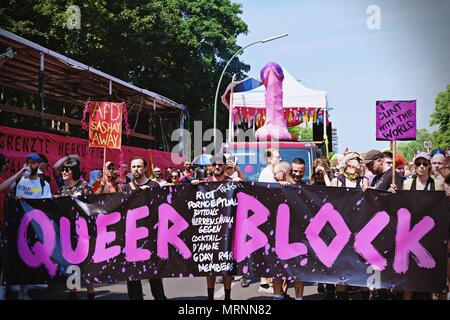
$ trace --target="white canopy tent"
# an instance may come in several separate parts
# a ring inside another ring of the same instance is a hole
[[[295,79],[292,75],[288,73],[283,67],[284,79],[282,84],[283,88],[283,108],[326,108],[327,102],[326,92],[317,90],[309,89]],[[235,92],[232,96],[232,102],[233,108],[239,107],[254,108],[265,108],[265,89],[264,84],[252,90],[242,92]]]

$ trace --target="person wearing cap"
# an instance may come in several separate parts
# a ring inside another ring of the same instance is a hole
[[[396,171],[395,176],[395,184],[392,184],[392,168],[386,163],[385,159],[385,155],[381,152],[377,150],[369,150],[364,156],[364,162],[367,169],[375,175],[371,183],[370,187],[374,189],[388,191],[394,193],[398,190],[402,190],[403,186],[403,179]]]
[[[331,187],[337,187],[354,188],[358,189],[365,190],[369,187],[369,183],[368,179],[364,176],[362,171],[363,169],[361,165],[363,161],[361,155],[357,152],[352,152],[348,151],[344,153],[344,170],[343,175],[334,178],[331,182]],[[336,284],[336,296],[337,300],[351,300],[347,292],[346,293],[347,286]],[[364,300],[369,300],[370,292],[367,288],[363,287],[360,290]]]
[[[208,182],[218,182],[229,181],[238,182],[242,180],[239,178],[230,178],[225,175],[225,168],[227,160],[225,156],[221,155],[222,156],[214,156],[210,161],[214,170],[213,175],[200,181],[196,179],[191,181],[191,184],[197,185],[201,182],[205,183]],[[225,300],[231,300],[231,284],[234,277],[224,275],[223,280],[225,296]],[[207,276],[207,286],[208,300],[214,300],[214,289],[216,280],[216,276]]]
[[[36,199],[51,198],[52,196],[49,183],[39,176],[38,172],[39,168],[39,163],[41,159],[37,153],[31,153],[26,156],[26,163],[30,169],[30,174],[28,178],[22,177],[16,187],[16,197],[20,199],[20,198],[29,199]]]
[[[96,181],[93,186],[94,193],[99,194],[110,193],[121,192],[122,188],[119,182],[119,178],[117,172],[116,172],[114,163],[110,161],[107,161],[104,166],[102,178]]]
[[[431,158],[429,154],[425,152],[420,152],[415,156],[413,160],[416,171],[416,175],[409,179],[403,182],[403,190],[413,190],[432,191],[443,190],[438,180],[431,177]],[[413,296],[413,291],[403,290],[403,300],[412,300]]]
[[[431,159],[429,154],[425,152],[420,152],[415,156],[413,160],[415,168],[416,174],[410,179],[404,181],[403,186],[403,190],[424,190],[428,191],[443,190],[442,185],[437,179],[431,176],[432,171],[431,164]]]
[[[45,199],[52,198],[52,195],[49,183],[44,180],[38,173],[40,158],[38,154],[34,153],[31,153],[26,156],[25,164],[29,167],[29,177],[22,176],[15,189],[16,190],[15,194],[17,199]],[[18,296],[16,297],[20,300],[29,300],[28,290],[32,288],[48,288],[47,285],[22,285],[18,286],[12,286],[14,291],[18,291]],[[20,203],[26,213],[34,209],[26,203],[22,202]]]
[[[364,190],[369,187],[369,183],[367,178],[363,176],[362,171],[361,165],[363,161],[361,155],[357,152],[346,152],[344,155],[344,170],[343,175],[335,178],[331,181],[331,186],[336,187],[342,187],[362,189]]]

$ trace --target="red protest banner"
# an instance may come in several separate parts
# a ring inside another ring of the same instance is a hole
[[[89,147],[101,147],[113,149],[121,149],[122,123],[122,103],[89,101],[89,111],[90,115],[89,120]]]

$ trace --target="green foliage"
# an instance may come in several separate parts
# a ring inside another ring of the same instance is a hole
[[[430,125],[438,125],[439,127],[438,131],[433,132],[433,138],[436,143],[435,147],[439,147],[444,149],[450,146],[450,87],[450,83],[447,87],[447,90],[438,94],[435,100],[435,110],[431,116]]]
[[[420,151],[428,151],[424,147],[424,141],[432,141],[433,147],[431,148],[435,148],[435,142],[432,134],[425,129],[417,129],[416,141],[397,143],[397,151],[402,154],[403,154],[407,161],[411,161],[416,153]]]
[[[241,5],[233,3],[229,0],[155,0],[105,1],[22,0],[18,1],[11,0],[2,2],[0,6],[0,27],[18,35],[131,83],[161,94],[190,107],[192,120],[203,120],[205,129],[212,126],[212,119],[215,89],[221,72],[229,58],[240,48],[236,43],[238,35],[247,33],[247,26],[239,16],[241,12]],[[243,78],[243,73],[250,69],[236,58],[227,70],[220,93],[224,91],[234,72],[238,78]],[[66,10],[72,4],[79,6],[81,11],[81,29],[68,30],[67,25],[68,14]],[[227,127],[228,114],[225,106],[219,108],[219,129]]]
[[[311,127],[307,127],[300,125],[293,127],[288,127],[288,131],[294,136],[295,140],[302,141],[312,141],[313,139],[313,134],[312,129]]]

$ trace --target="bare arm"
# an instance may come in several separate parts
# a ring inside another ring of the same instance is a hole
[[[61,167],[65,161],[69,160],[70,159],[75,159],[79,161],[80,163],[80,157],[77,155],[67,155],[58,160],[53,166],[53,175],[56,179],[61,173]]]
[[[6,191],[9,190],[9,189],[13,182],[14,182],[18,179],[21,178],[24,173],[26,169],[29,169],[29,167],[25,165],[23,166],[18,172],[0,184],[0,192]]]

